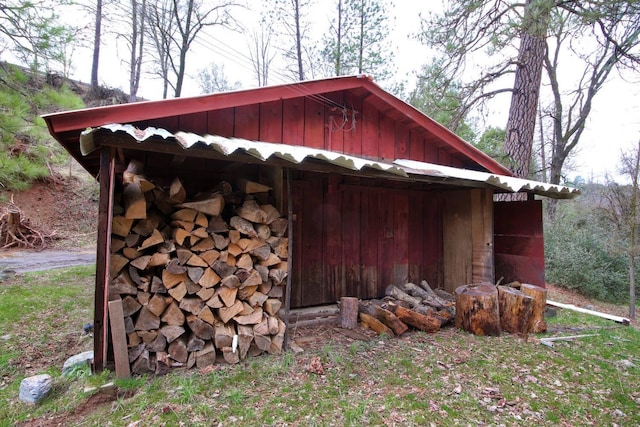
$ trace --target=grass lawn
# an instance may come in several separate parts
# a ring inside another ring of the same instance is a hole
[[[92,339],[83,337],[82,326],[93,318],[93,268],[79,267],[18,276],[0,282],[0,425],[111,425],[116,426],[199,425],[249,426],[264,425],[503,425],[640,425],[640,333],[637,329],[564,310],[549,319],[550,332],[524,340],[517,336],[476,337],[449,327],[433,335],[413,331],[398,338],[379,337],[367,342],[351,340],[331,326],[293,330],[306,352],[253,358],[234,366],[221,364],[210,369],[173,372],[163,377],[137,377],[116,381],[116,396],[84,390],[113,380],[110,372],[92,376],[84,369],[67,378],[59,376],[63,361],[69,356],[92,348]],[[54,376],[54,389],[48,398],[35,408],[17,400],[20,381],[26,376],[47,372]],[[538,343],[541,336],[594,335],[570,341],[555,341],[553,348]],[[323,372],[318,373],[318,360]]]

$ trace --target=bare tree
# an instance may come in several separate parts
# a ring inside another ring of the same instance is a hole
[[[605,203],[603,207],[604,213],[614,226],[620,237],[619,241],[625,242],[629,269],[629,317],[635,320],[635,282],[636,258],[639,254],[638,235],[640,227],[640,141],[634,151],[622,153],[619,172],[630,179],[631,185],[621,185],[611,180],[607,183],[603,199]]]
[[[313,48],[308,42],[308,34],[310,27],[310,19],[307,14],[312,2],[311,0],[276,0],[274,10],[271,15],[271,19],[280,31],[278,35],[283,41],[284,46],[283,53],[285,59],[290,66],[290,70],[297,80],[302,81],[306,79],[308,74],[313,74],[313,62],[311,58],[314,57]]]
[[[187,65],[187,56],[195,40],[204,29],[219,26],[230,28],[236,24],[231,14],[232,9],[240,5],[231,1],[206,2],[202,0],[156,0],[149,3],[149,23],[152,28],[150,30],[156,52],[157,65],[166,87],[171,85],[175,97],[181,96]]]
[[[257,82],[260,87],[268,85],[269,71],[271,65],[276,55],[273,51],[272,44],[274,33],[273,26],[269,25],[263,18],[258,28],[250,32],[248,43],[249,43],[249,54]]]
[[[163,84],[163,99],[167,99],[169,88],[175,89],[170,78],[170,59],[174,54],[175,48],[172,41],[176,36],[176,28],[171,16],[170,11],[171,0],[150,0],[148,4],[146,15],[148,22],[147,28],[149,39],[151,40],[152,48],[149,53],[151,57],[152,67],[152,73],[161,79]]]

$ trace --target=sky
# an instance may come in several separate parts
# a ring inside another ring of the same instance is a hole
[[[607,174],[616,176],[618,161],[623,150],[633,149],[640,140],[640,84],[626,81],[615,74],[595,98],[594,107],[572,163],[574,167],[566,174],[571,181],[577,176],[603,183]],[[224,64],[225,74],[231,82],[239,81],[244,89],[255,86],[247,51],[247,40],[244,35],[236,32],[222,32],[218,30],[195,43],[188,57],[188,76],[182,96],[197,96],[201,93],[196,78],[198,71],[213,62]],[[408,81],[410,88],[420,67],[428,61],[432,52],[411,36],[420,30],[420,16],[430,12],[442,10],[442,2],[434,0],[426,1],[395,0],[395,5],[391,11],[392,21],[390,38],[397,68],[396,81]],[[122,42],[111,38],[104,41],[101,52],[100,79],[102,83],[128,91],[127,72],[122,55]],[[509,104],[508,96],[493,101],[491,113],[483,121],[488,125],[505,127]],[[74,77],[83,81],[89,80],[91,52],[79,50],[74,55]],[[159,99],[161,95],[161,84],[148,76],[143,77],[138,95],[147,99]],[[328,2],[319,0],[312,15],[317,17],[314,22],[328,22],[331,11],[327,6]],[[258,21],[259,11],[250,8],[242,12],[242,24]],[[290,82],[272,72],[269,84],[278,84]],[[250,6],[263,3],[255,0],[248,0]],[[311,31],[322,31],[319,24]]]

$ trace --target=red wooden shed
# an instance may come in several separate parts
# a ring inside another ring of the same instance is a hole
[[[101,181],[96,300],[96,326],[100,330],[99,305],[104,305],[107,285],[109,227],[115,176],[121,173],[132,158],[145,163],[145,173],[159,180],[177,175],[194,191],[214,185],[217,181],[240,176],[270,185],[280,210],[289,214],[292,247],[290,293],[290,307],[302,307],[336,302],[342,295],[363,298],[381,297],[387,285],[426,280],[433,286],[451,291],[460,285],[482,281],[517,280],[544,286],[544,255],[541,202],[534,195],[569,199],[579,194],[578,190],[514,178],[510,171],[416,109],[381,89],[367,76],[351,76],[201,96],[104,107],[59,113],[44,116],[51,133],[86,170]],[[494,202],[495,193],[528,193],[527,201]]]

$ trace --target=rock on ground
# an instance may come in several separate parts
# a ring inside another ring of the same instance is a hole
[[[48,374],[42,374],[26,378],[21,382],[19,390],[19,400],[33,404],[37,404],[47,396],[52,387],[52,377]]]

